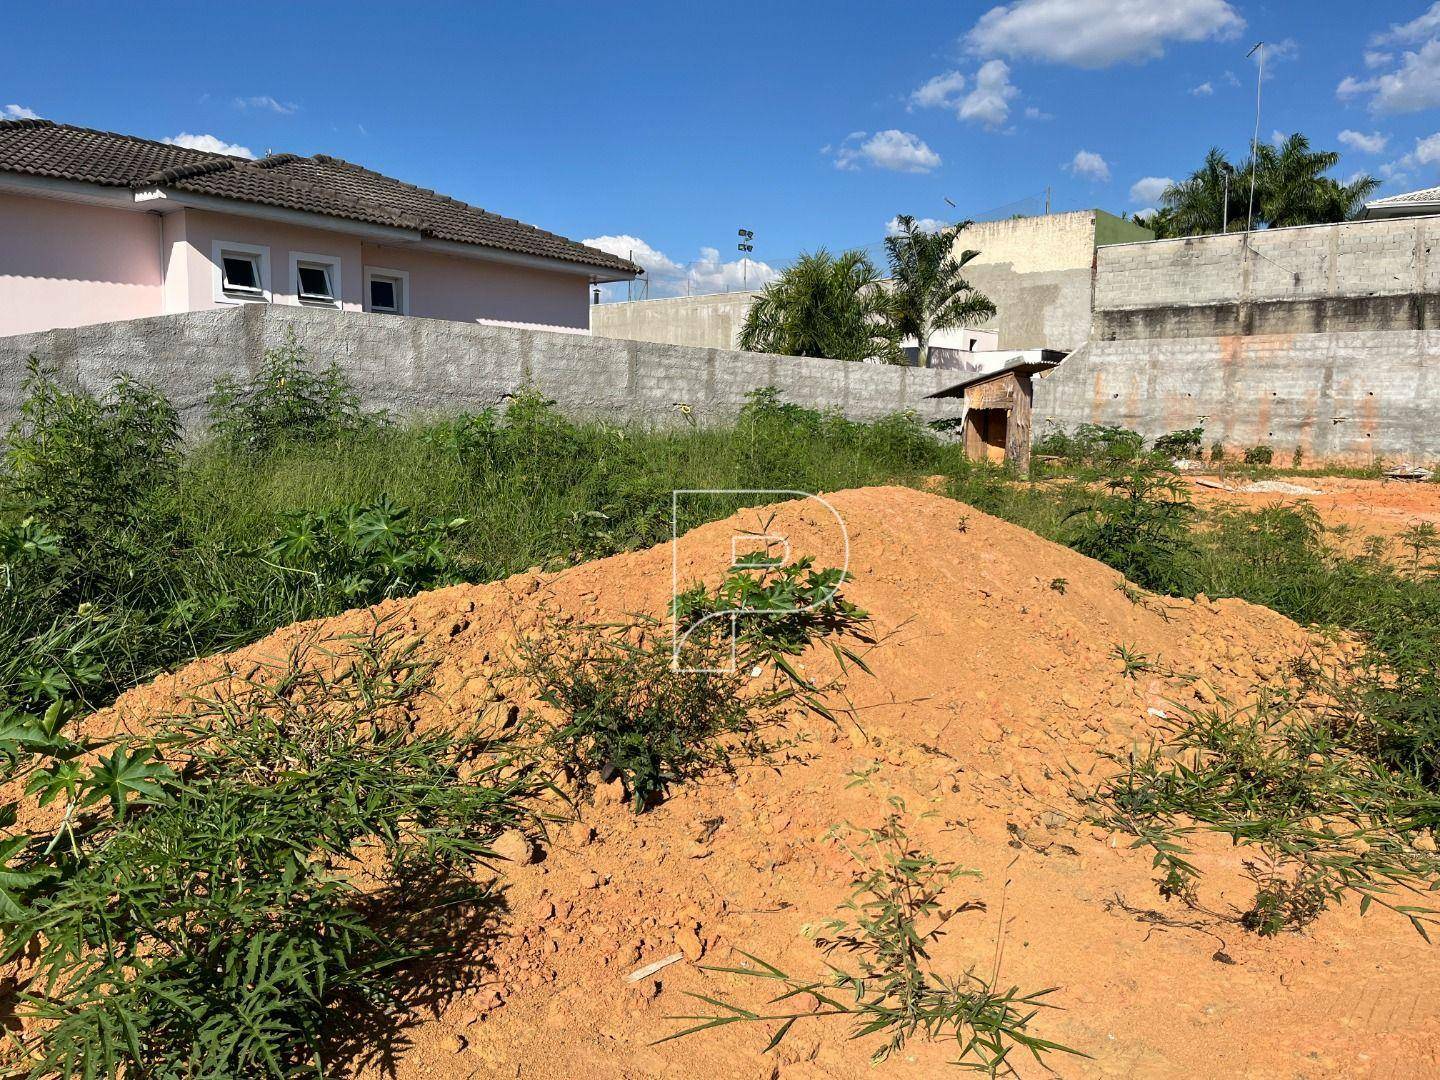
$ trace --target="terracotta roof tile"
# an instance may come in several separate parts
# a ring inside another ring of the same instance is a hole
[[[210,153],[134,137],[59,124],[45,120],[0,120],[0,170],[133,189],[159,187],[224,199],[327,215],[344,219],[416,230],[426,237],[627,272],[640,269],[628,261],[554,234],[327,155],[275,154],[259,160]]]

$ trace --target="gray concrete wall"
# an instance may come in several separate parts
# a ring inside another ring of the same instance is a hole
[[[974,261],[964,269],[967,280],[997,305],[997,316],[975,327],[998,332],[998,348],[1008,350],[1046,347],[1067,350],[1077,348],[1088,338],[1091,321],[1091,271],[1089,267],[1042,270],[1017,270],[1011,263]],[[740,292],[592,305],[590,323],[592,335],[711,348],[733,349],[746,312],[756,293]]]
[[[251,304],[242,308],[180,314],[0,338],[0,425],[14,421],[28,356],[33,355],[80,385],[98,393],[122,370],[157,386],[174,401],[188,430],[199,430],[205,418],[205,400],[218,378],[253,373],[266,350],[282,343],[291,331],[319,364],[337,363],[350,376],[365,405],[402,414],[445,414],[495,405],[527,385],[552,398],[570,415],[673,426],[722,422],[734,417],[750,390],[775,385],[789,402],[820,408],[836,408],[854,419],[870,419],[912,408],[928,420],[956,414],[954,401],[929,401],[925,397],[955,380],[953,372],[672,346],[561,333],[387,315],[337,312]],[[678,407],[689,405],[689,420]]]
[[[1434,463],[1440,456],[1440,331],[1399,331],[1137,339],[1091,342],[1035,384],[1034,437],[1058,428],[1069,430],[1084,422],[1124,425],[1152,438],[1182,428],[1203,427],[1206,448],[1220,440],[1232,453],[1261,443],[1275,447],[1275,462],[1288,464],[1297,445],[1306,462],[1327,461],[1370,464],[1379,459]]]
[[[1431,254],[1440,242],[1440,217],[1363,221],[1102,247],[1097,253],[1092,340],[1123,340],[1326,332],[1424,330],[1440,326],[1440,252]]]
[[[590,330],[595,336],[729,350],[737,349],[738,335],[751,302],[757,294],[751,291],[599,304],[590,308]]]

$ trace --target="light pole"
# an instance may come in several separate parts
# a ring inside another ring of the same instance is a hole
[[[1258,134],[1260,126],[1261,104],[1261,88],[1263,80],[1264,42],[1260,41],[1246,54],[1247,58],[1259,52],[1257,79],[1256,106],[1256,114],[1252,145],[1251,178],[1248,213],[1247,214],[1247,233],[1252,229],[1256,176],[1258,169]]]
[[[754,234],[752,230],[741,228],[738,230],[739,242],[736,249],[742,254],[742,291],[748,291],[748,254],[754,251],[753,242]]]

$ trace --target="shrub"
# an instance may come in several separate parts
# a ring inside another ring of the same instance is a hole
[[[641,617],[628,624],[578,627],[556,624],[517,648],[517,671],[536,687],[537,695],[557,716],[543,740],[576,780],[594,771],[621,777],[638,813],[674,785],[715,770],[730,771],[737,755],[758,756],[765,750],[759,732],[790,702],[835,719],[834,713],[820,700],[823,691],[839,687],[815,685],[791,663],[813,642],[828,641],[838,660],[864,666],[864,660],[841,641],[847,637],[868,643],[865,615],[837,595],[844,578],[839,570],[818,571],[804,558],[790,566],[734,571],[714,594],[696,586],[675,600],[674,615],[678,637],[669,641],[657,620]],[[768,672],[768,680],[756,685],[755,672]]]
[[[155,745],[123,740],[88,773],[70,765],[99,746],[66,738],[60,705],[29,726],[8,727],[1,745],[42,805],[54,800],[66,809],[57,833],[17,834],[0,844],[0,917],[6,962],[26,951],[35,975],[18,996],[17,1013],[26,1023],[20,1051],[30,1075],[330,1075],[337,1007],[363,1017],[371,1043],[382,1037],[396,1011],[400,964],[435,947],[402,937],[362,903],[352,882],[367,848],[366,867],[416,903],[416,883],[487,856],[487,841],[520,819],[525,787],[505,760],[505,748],[477,729],[414,731],[406,708],[425,687],[429,668],[380,625],[360,638],[304,641],[281,665],[235,682],[188,717],[166,722]],[[477,763],[463,783],[460,769],[465,762]],[[160,763],[161,751],[181,775]]]
[[[1264,466],[1272,464],[1274,452],[1272,446],[1261,444],[1245,449],[1244,460],[1245,465]]]
[[[1197,427],[1172,432],[1157,438],[1153,448],[1155,452],[1170,459],[1199,458],[1204,428]]]
[[[218,383],[207,399],[211,427],[216,436],[236,448],[264,454],[287,442],[307,443],[330,439],[361,429],[376,420],[360,412],[358,396],[340,368],[335,363],[318,372],[312,370],[310,357],[291,332],[283,344],[266,352],[255,376],[241,383],[229,378]]]
[[[1173,595],[1183,595],[1193,582],[1194,547],[1188,529],[1195,509],[1175,475],[1152,462],[1142,461],[1113,473],[1105,483],[1105,493],[1099,501],[1071,510],[1065,517],[1071,523],[1068,543],[1078,551],[1113,566],[1134,583],[1152,591]]]
[[[1237,709],[1224,701],[1205,711],[1183,710],[1163,741],[1121,763],[1121,773],[1099,789],[1097,821],[1135,836],[1134,845],[1152,848],[1162,894],[1194,903],[1199,871],[1186,857],[1185,838],[1198,831],[1221,832],[1257,854],[1243,863],[1255,887],[1251,905],[1239,914],[1242,924],[1263,936],[1301,927],[1348,894],[1359,895],[1362,913],[1374,902],[1404,915],[1423,936],[1437,913],[1428,907],[1393,900],[1395,890],[1418,895],[1440,889],[1440,867],[1427,826],[1433,823],[1433,795],[1421,784],[1356,751],[1353,739],[1321,712],[1273,695],[1263,695],[1255,705]]]
[[[179,424],[177,411],[159,392],[125,375],[117,377],[102,397],[68,388],[31,358],[18,420],[7,433],[4,457],[5,503],[57,534],[61,543],[79,559],[92,560],[127,554],[157,531],[139,511],[162,486],[173,482],[179,460]]]
[[[414,522],[411,510],[382,499],[371,505],[346,507],[332,513],[295,514],[286,519],[278,536],[265,547],[251,552],[271,566],[303,576],[327,602],[326,607],[350,607],[372,604],[394,595],[403,595],[455,581],[445,542],[465,524],[465,519]]]

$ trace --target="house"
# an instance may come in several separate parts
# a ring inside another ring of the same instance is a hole
[[[587,332],[591,284],[632,279],[641,270],[629,261],[333,157],[272,154],[256,161],[47,121],[0,120],[0,335],[248,304],[282,304],[476,322],[497,322]]]
[[[1397,194],[1366,203],[1360,217],[1369,219],[1382,218],[1427,216],[1440,213],[1440,186]]]

